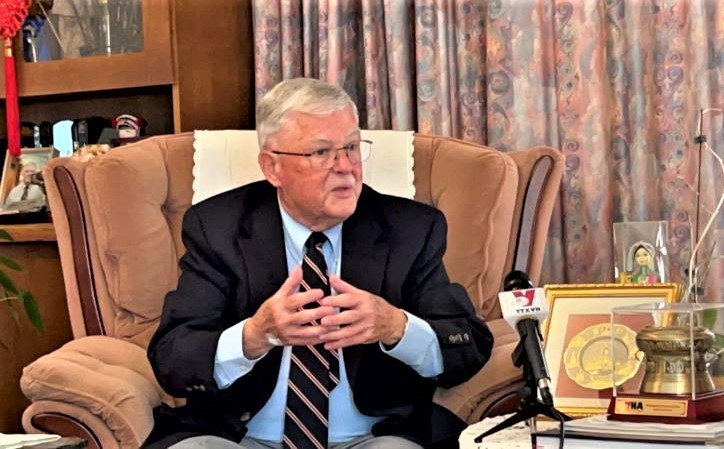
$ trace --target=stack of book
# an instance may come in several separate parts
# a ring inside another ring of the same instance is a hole
[[[597,449],[601,448],[612,449],[724,449],[724,421],[699,424],[670,424],[627,422],[608,420],[606,415],[599,415],[566,422],[563,443],[563,449]],[[534,433],[534,449],[558,449],[560,441],[560,429],[554,429]]]

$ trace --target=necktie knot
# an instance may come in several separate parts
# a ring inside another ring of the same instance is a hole
[[[321,252],[323,244],[328,241],[326,235],[322,232],[313,232],[309,237],[305,243],[305,247],[307,250],[316,249]]]

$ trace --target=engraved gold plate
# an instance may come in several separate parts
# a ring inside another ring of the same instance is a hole
[[[614,325],[614,348],[611,352],[612,331],[610,323],[601,323],[587,328],[580,332],[572,338],[564,353],[564,364],[566,372],[569,378],[579,385],[585,388],[599,390],[613,387],[614,380],[617,387],[633,377],[639,369],[641,362],[636,342],[636,333],[627,326],[619,324]],[[613,352],[613,361],[610,353]]]

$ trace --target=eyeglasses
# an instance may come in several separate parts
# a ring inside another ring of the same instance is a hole
[[[360,140],[359,142],[348,144],[339,148],[322,148],[309,152],[304,153],[277,151],[271,149],[271,153],[280,155],[299,156],[306,157],[310,162],[312,169],[326,169],[332,167],[336,161],[338,151],[344,150],[349,161],[353,164],[359,163],[368,159],[371,153],[372,141],[366,140]]]

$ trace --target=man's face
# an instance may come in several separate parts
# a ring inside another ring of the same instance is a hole
[[[34,165],[30,164],[23,167],[20,174],[20,178],[23,183],[28,184],[31,182],[32,175],[34,175],[37,171],[36,167]]]
[[[298,153],[307,153],[322,149],[336,149],[351,143],[358,143],[361,135],[352,110],[345,109],[326,115],[317,115],[295,112],[289,113],[287,123],[282,129],[267,140],[266,146],[259,156],[259,162],[266,177],[278,190],[280,199],[286,211],[297,221],[315,231],[324,230],[348,218],[355,210],[362,186],[362,162],[354,164],[350,162],[344,151],[334,151],[336,158],[332,167],[319,169],[312,168],[309,158],[297,156],[273,154],[269,151],[278,151]]]

